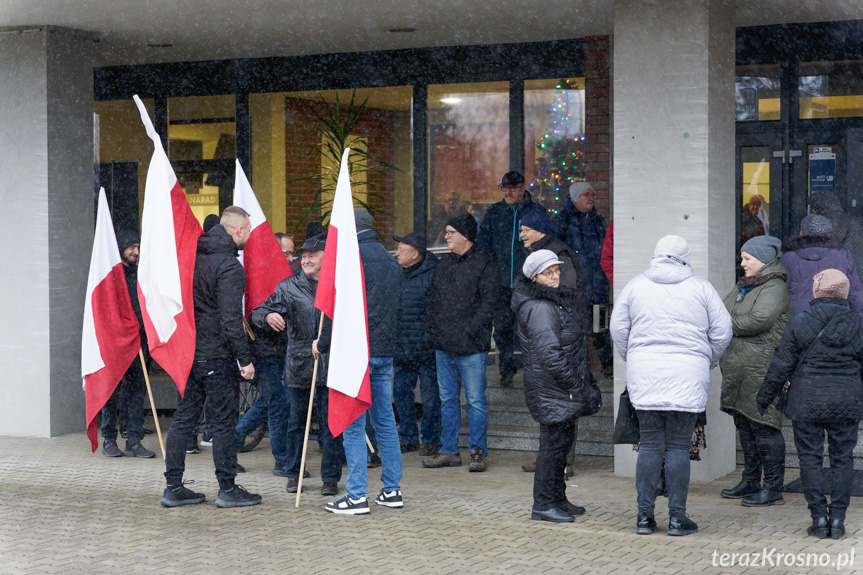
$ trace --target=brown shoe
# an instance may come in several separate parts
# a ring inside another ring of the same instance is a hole
[[[430,443],[424,443],[420,445],[419,451],[419,455],[423,457],[427,457],[434,456],[438,451],[438,446],[434,444]]]
[[[475,448],[471,450],[471,460],[469,468],[469,472],[484,472],[486,469],[486,458],[483,454],[481,450]]]
[[[336,482],[324,481],[321,490],[321,496],[333,496],[338,494],[338,485]]]
[[[452,467],[461,466],[462,462],[460,455],[438,453],[431,459],[422,461],[423,467],[430,468]]]
[[[534,459],[534,461],[526,463],[521,465],[522,471],[530,473],[534,473],[536,469],[536,462]]]
[[[291,493],[297,493],[299,485],[299,478],[287,478],[286,492]]]

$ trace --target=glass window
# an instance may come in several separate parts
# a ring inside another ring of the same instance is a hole
[[[777,63],[769,65],[757,65],[737,66],[736,71],[735,96],[735,115],[737,121],[764,121],[780,119],[780,67]]]
[[[428,85],[428,93],[429,180],[428,184],[429,218],[427,233],[428,244],[432,245],[443,244],[443,231],[446,221],[455,215],[471,211],[479,221],[486,206],[502,198],[498,185],[503,175],[509,170],[510,160],[509,137],[509,82],[489,82],[460,84]]]
[[[799,68],[799,119],[808,119],[842,117],[863,117],[863,60],[853,61],[815,62],[801,62]]]
[[[393,247],[392,234],[403,235],[413,231],[413,202],[412,87],[385,87],[363,89],[251,94],[249,98],[251,130],[251,183],[273,231],[286,231],[297,236],[297,241],[304,239],[308,221],[328,221],[340,161],[329,152],[333,142],[333,131],[350,122],[351,115],[358,114],[346,142],[348,146],[365,152],[367,157],[352,153],[352,189],[355,201],[364,203],[371,209],[379,236],[389,246]]]
[[[568,197],[568,188],[572,183],[585,180],[585,87],[584,78],[564,78],[558,79],[525,81],[525,178],[533,195],[547,208],[556,214],[560,211]]]
[[[766,146],[741,147],[742,165],[742,174],[743,206],[741,212],[741,245],[755,236],[769,234],[770,186],[770,148]]]

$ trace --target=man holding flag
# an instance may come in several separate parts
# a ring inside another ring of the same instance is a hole
[[[245,286],[245,274],[237,258],[239,249],[243,249],[249,237],[251,226],[248,214],[240,207],[230,206],[224,210],[220,222],[199,239],[194,270],[193,291],[196,344],[192,369],[167,438],[165,476],[167,485],[160,503],[167,508],[204,502],[206,495],[194,492],[183,486],[182,481],[185,465],[186,446],[190,443],[202,410],[206,407],[206,416],[213,432],[213,456],[220,489],[216,503],[217,507],[238,507],[261,503],[262,496],[250,493],[235,483],[236,469],[236,452],[234,432],[238,417],[238,393],[237,362],[241,367],[239,374],[246,379],[252,379],[255,372],[243,323],[243,297]]]

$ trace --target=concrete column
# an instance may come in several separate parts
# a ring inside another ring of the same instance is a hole
[[[734,286],[734,81],[735,37],[733,0],[615,0],[613,52],[614,118],[613,166],[615,230],[615,293],[619,293],[629,280],[647,267],[657,240],[668,233],[684,236],[692,246],[691,262],[696,274],[710,280],[722,296]],[[692,480],[709,481],[735,469],[735,435],[731,417],[719,411],[721,373],[716,369],[712,372],[707,412],[707,449],[702,452],[702,461],[692,464]],[[634,476],[636,455],[628,445],[615,446],[615,474]],[[615,373],[616,398],[625,386],[626,364],[617,357]]]
[[[80,353],[83,305],[94,228],[93,107],[93,76],[92,41],[73,32],[52,26],[0,31],[0,103],[0,169],[4,184],[0,191],[4,226],[0,226],[0,272],[5,280],[0,285],[0,397],[3,413],[0,419],[0,434],[47,436],[85,430],[84,400],[80,374]]]

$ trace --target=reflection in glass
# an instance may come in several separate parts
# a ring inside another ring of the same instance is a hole
[[[776,64],[758,65],[737,66],[736,71],[735,96],[735,116],[737,121],[767,121],[780,119],[780,65]]]
[[[802,62],[799,68],[799,118],[806,119],[841,117],[863,117],[863,60],[852,61]]]
[[[741,148],[742,162],[742,176],[743,206],[741,212],[741,245],[753,237],[770,233],[769,221],[770,199],[770,176],[769,163],[770,149],[766,146]]]
[[[584,77],[525,81],[525,177],[531,193],[552,213],[559,213],[568,199],[568,188],[573,182],[585,180],[585,104]]]
[[[503,175],[509,171],[510,156],[509,141],[509,82],[484,83],[435,85],[428,85],[429,173],[429,221],[427,225],[427,237],[429,244],[443,244],[443,230],[447,221],[456,215],[471,211],[479,221],[487,205],[502,200],[498,186]]]

